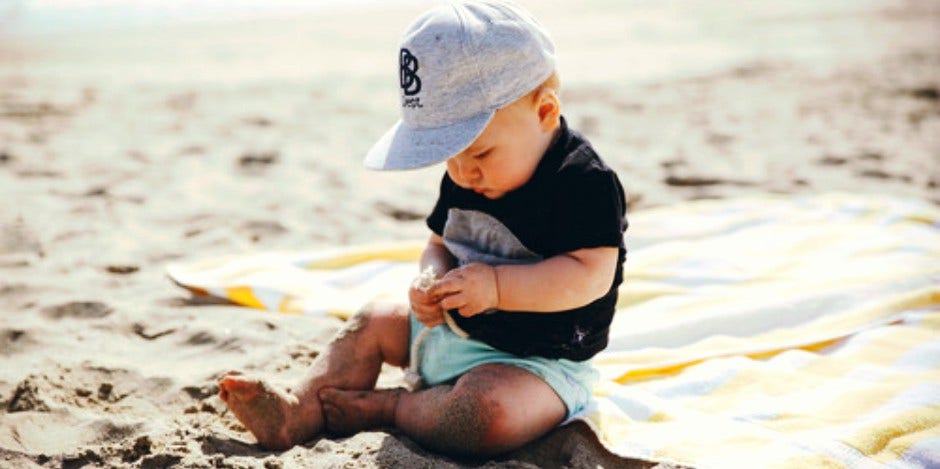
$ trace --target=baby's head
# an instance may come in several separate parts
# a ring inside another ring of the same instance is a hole
[[[559,123],[560,108],[553,44],[544,29],[527,13],[515,5],[493,1],[452,2],[431,10],[420,17],[406,30],[399,53],[399,82],[403,118],[373,146],[365,160],[366,166],[376,169],[412,169],[447,161],[448,172],[457,184],[478,191],[491,198],[497,198],[528,180],[555,133]]]

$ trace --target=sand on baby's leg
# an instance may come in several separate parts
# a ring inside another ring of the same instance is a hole
[[[291,393],[281,390],[262,381],[236,373],[230,373],[219,380],[219,395],[236,417],[256,438],[261,446],[271,449],[285,449],[314,437],[324,429],[324,418],[317,392],[324,387],[336,387],[355,390],[373,389],[384,362],[401,367],[407,365],[409,332],[408,311],[405,305],[377,302],[366,307],[351,318],[344,328],[340,330],[324,351],[317,357],[304,378]]]
[[[395,426],[395,418],[398,402],[405,389],[401,388],[356,391],[328,387],[320,389],[319,396],[321,401],[326,428],[332,434],[338,436],[348,436],[366,430]]]
[[[320,394],[327,427],[330,431],[342,434],[349,434],[368,429],[394,425],[408,436],[429,449],[452,455],[473,456],[490,456],[517,448],[543,435],[559,424],[567,414],[565,404],[547,383],[530,372],[511,365],[497,364],[485,364],[477,367],[459,378],[455,384],[434,386],[420,391],[408,392],[403,390],[351,391],[329,388],[321,389]]]

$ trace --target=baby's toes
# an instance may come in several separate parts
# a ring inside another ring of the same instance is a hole
[[[263,383],[255,379],[250,379],[238,375],[234,376],[226,376],[219,381],[220,396],[224,401],[228,402],[233,399],[240,401],[250,401],[264,391]]]

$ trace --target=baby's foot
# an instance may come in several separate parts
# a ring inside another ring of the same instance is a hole
[[[259,444],[265,448],[279,450],[289,448],[318,432],[322,422],[298,422],[292,417],[301,415],[300,404],[295,396],[274,388],[259,380],[245,377],[237,373],[230,373],[219,380],[219,397],[224,401],[235,416],[257,439]],[[307,428],[305,433],[300,427]]]
[[[365,430],[389,426],[393,426],[395,421],[395,413],[399,398],[404,389],[396,389],[365,391],[350,391],[333,388],[323,388],[319,392],[325,423],[327,430],[336,435],[350,435]]]

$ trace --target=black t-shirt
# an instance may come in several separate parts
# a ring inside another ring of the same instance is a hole
[[[559,135],[543,156],[531,179],[522,186],[495,200],[459,187],[445,173],[441,185],[439,198],[427,221],[429,228],[442,237],[447,247],[462,266],[476,261],[492,265],[533,263],[561,254],[584,248],[603,247],[619,247],[617,270],[609,290],[605,295],[582,307],[553,313],[492,310],[469,318],[462,317],[455,311],[450,312],[455,322],[473,338],[505,351],[521,356],[538,356],[583,361],[605,349],[617,299],[617,289],[623,280],[622,268],[626,253],[622,235],[627,227],[624,191],[614,171],[605,164],[581,135],[568,129],[562,117]]]

